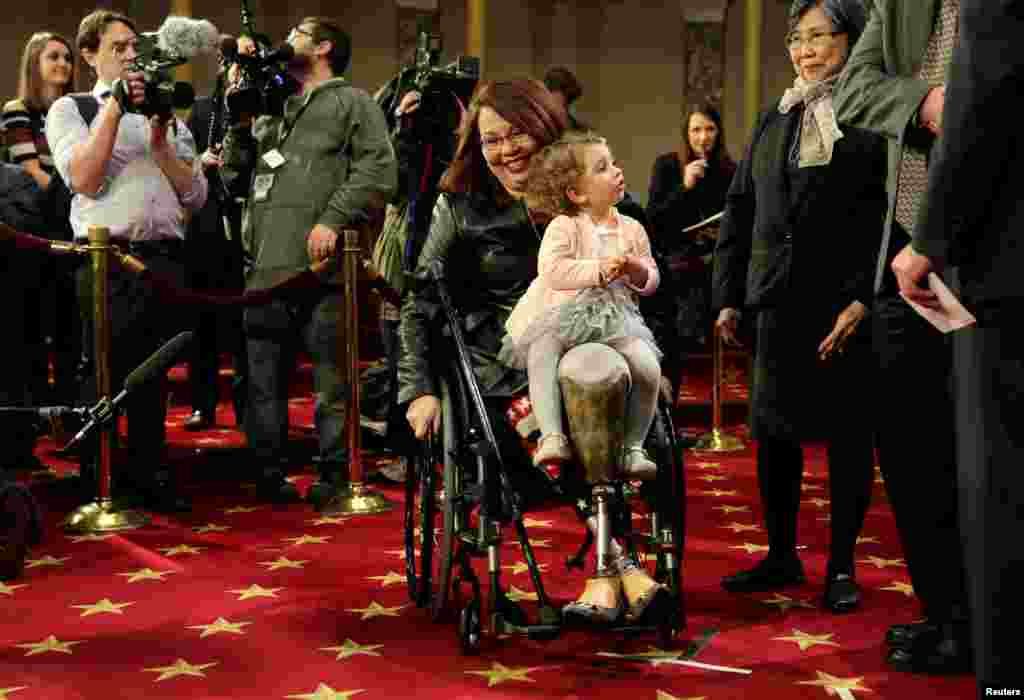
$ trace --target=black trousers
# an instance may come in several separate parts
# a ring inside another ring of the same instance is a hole
[[[1012,313],[1004,309],[988,320],[979,315],[979,326],[954,332],[959,480],[962,530],[964,535],[967,578],[979,698],[986,698],[986,688],[1024,690],[1024,677],[1021,673],[1019,636],[1024,620],[1024,607],[1021,600],[1024,577],[1024,431],[1024,346],[1018,328],[1024,304],[1018,303]]]
[[[5,314],[9,332],[5,340],[4,359],[0,364],[0,405],[7,407],[25,407],[30,403],[29,382],[31,359],[25,336],[25,300],[28,295],[29,281],[18,272],[24,268],[17,256],[21,252],[4,248],[0,263],[0,293],[8,306]],[[5,414],[0,419],[0,476],[5,469],[14,469],[27,464],[27,460],[32,456],[36,440],[36,421],[29,416],[12,414]]]
[[[875,415],[880,466],[902,544],[911,581],[926,617],[939,622],[966,620],[967,614],[958,512],[955,452],[956,447],[950,379],[952,358],[950,341],[917,315],[901,297],[891,294],[876,298],[873,311],[873,339],[878,370]]]
[[[128,374],[143,362],[166,341],[187,327],[189,315],[185,308],[160,295],[137,275],[112,265],[109,276],[111,339],[110,365],[112,394],[120,391]],[[166,440],[166,379],[162,377],[133,391],[123,403],[128,419],[129,464],[124,466],[143,480],[153,477],[166,478],[164,455]],[[132,247],[132,254],[140,258],[149,269],[183,287],[187,284],[183,251],[179,243],[166,246]],[[84,328],[83,336],[86,347],[93,348],[93,273],[90,265],[82,265],[78,271],[78,295]],[[90,404],[98,399],[94,370],[82,383],[82,400]],[[95,457],[86,451],[82,466],[87,466]]]

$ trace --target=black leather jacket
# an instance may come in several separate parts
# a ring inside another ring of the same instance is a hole
[[[444,263],[451,295],[463,321],[463,328],[477,378],[483,393],[488,396],[511,396],[526,387],[526,372],[509,368],[498,362],[497,357],[505,331],[504,324],[514,306],[537,275],[537,261],[543,228],[529,221],[524,203],[518,202],[502,207],[480,196],[461,194],[443,194],[435,206],[431,227],[418,261],[417,278],[421,278],[436,259]],[[402,307],[400,330],[401,353],[398,366],[399,402],[406,403],[426,394],[438,395],[435,374],[438,363],[454,363],[454,355],[450,348],[438,348],[438,329],[445,321],[434,287],[422,284],[407,295]]]

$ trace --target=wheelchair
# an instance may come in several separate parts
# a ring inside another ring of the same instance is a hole
[[[504,454],[496,436],[493,412],[488,410],[471,367],[459,320],[442,277],[435,278],[455,361],[439,373],[442,420],[441,433],[424,442],[410,461],[405,486],[404,533],[406,572],[409,597],[416,606],[428,609],[434,622],[456,615],[462,652],[479,653],[486,620],[489,635],[522,634],[534,640],[554,640],[564,629],[561,610],[547,596],[523,520],[523,497],[512,485],[509,468],[512,456]],[[620,390],[621,401],[600,396],[590,416],[579,416],[579,401],[565,400],[571,437],[580,461],[551,482],[556,499],[571,505],[585,528],[584,541],[565,566],[582,569],[589,549],[596,544],[597,576],[607,569],[612,547],[643,567],[654,561],[653,578],[667,589],[669,603],[665,611],[633,624],[610,623],[609,629],[628,635],[655,633],[662,648],[669,648],[685,624],[681,569],[685,528],[683,449],[677,444],[669,402],[663,393],[645,446],[658,467],[656,480],[641,483],[639,490],[612,475],[612,458],[621,439],[621,419],[624,414],[625,392]],[[500,580],[502,529],[508,525],[514,530],[530,575],[538,605],[537,620],[531,621],[525,611],[506,596]],[[606,345],[586,344],[568,351],[560,366],[589,362],[603,353],[611,353],[626,367],[620,355]],[[632,526],[632,506],[638,500],[644,501],[648,526],[637,531]],[[487,558],[487,606],[481,581],[472,567],[473,558]],[[560,372],[563,392],[570,377]]]

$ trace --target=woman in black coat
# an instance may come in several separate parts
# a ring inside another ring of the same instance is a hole
[[[683,138],[678,150],[660,155],[655,161],[649,188],[647,215],[652,246],[659,257],[664,277],[658,293],[643,306],[663,347],[676,350],[666,355],[663,371],[678,392],[681,379],[685,347],[700,348],[704,346],[711,324],[709,292],[711,279],[710,265],[705,264],[715,244],[712,237],[681,233],[685,229],[723,210],[726,194],[737,166],[727,153],[721,116],[714,104],[704,103],[691,108],[683,122]]]
[[[714,255],[714,306],[720,311],[717,323],[725,341],[735,343],[740,310],[753,314],[756,335],[751,420],[757,444],[758,477],[770,551],[755,568],[723,578],[723,586],[729,591],[765,591],[801,583],[806,579],[795,549],[803,467],[802,441],[811,432],[814,411],[826,420],[831,508],[831,538],[824,602],[835,613],[857,608],[861,598],[854,577],[854,547],[869,502],[873,479],[873,437],[870,425],[870,357],[865,328],[860,325],[871,297],[874,266],[886,207],[884,142],[880,137],[835,122],[830,90],[865,22],[866,12],[857,0],[794,0],[786,42],[798,78],[781,100],[763,113],[728,193],[724,220]]]

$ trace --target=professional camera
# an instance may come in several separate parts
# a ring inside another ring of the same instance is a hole
[[[254,116],[262,114],[277,115],[283,114],[284,101],[298,90],[299,84],[284,68],[294,55],[294,50],[290,44],[285,43],[270,51],[263,42],[257,43],[257,55],[239,53],[236,40],[226,36],[221,45],[221,55],[226,66],[236,64],[241,72],[241,79],[237,87],[227,95],[227,107],[232,119],[237,120],[244,115]]]
[[[124,93],[123,82],[115,86],[115,94],[125,111],[139,113],[145,116],[160,115],[169,117],[175,108],[188,108],[195,97],[190,85],[174,81],[170,71],[174,67],[183,64],[200,53],[214,53],[217,49],[219,33],[215,26],[205,20],[193,20],[185,17],[169,16],[156,32],[140,33],[136,39],[136,57],[128,68],[132,72],[140,72],[144,75],[145,89],[145,98],[143,103],[137,105],[132,103]]]

